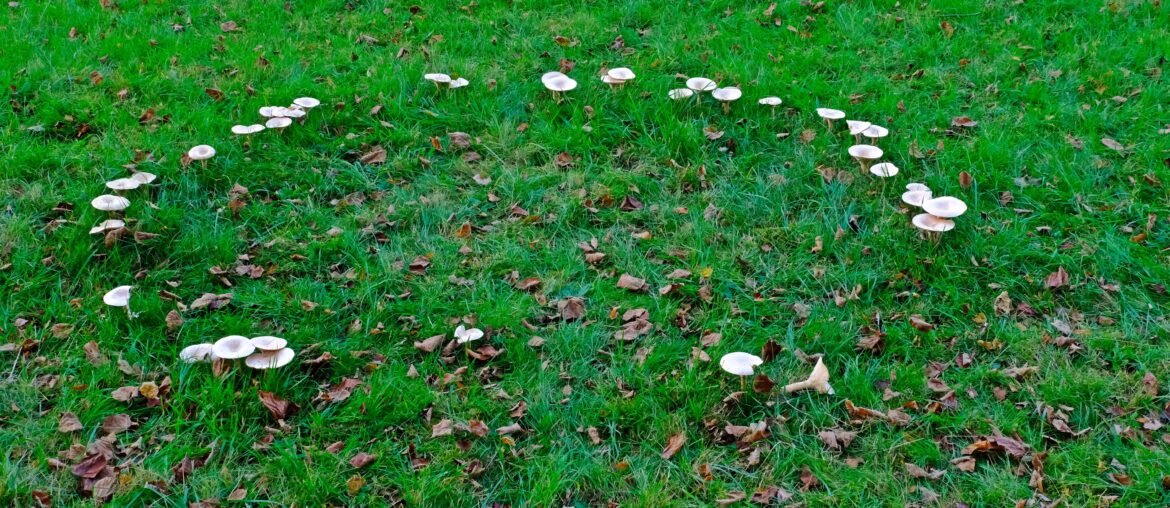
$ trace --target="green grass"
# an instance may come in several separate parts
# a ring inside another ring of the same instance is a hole
[[[1029,483],[1032,462],[995,454],[966,474],[950,464],[976,437],[1002,431],[1042,452],[1045,496],[1069,506],[1159,506],[1166,503],[1167,431],[1142,429],[1141,416],[1169,423],[1170,335],[1166,325],[1170,156],[1165,58],[1170,32],[1166,7],[1139,1],[1089,2],[826,2],[819,8],[783,1],[766,20],[766,2],[544,1],[421,2],[416,14],[405,3],[360,1],[182,3],[122,0],[113,8],[66,0],[23,3],[0,12],[0,65],[8,106],[0,109],[0,328],[8,342],[37,341],[29,354],[1,353],[0,502],[32,507],[34,491],[65,507],[93,504],[70,471],[50,468],[50,458],[74,465],[110,415],[128,413],[139,426],[117,435],[113,506],[184,506],[245,489],[254,505],[377,506],[400,500],[411,506],[710,506],[731,492],[778,485],[807,506],[902,506],[923,501],[915,486],[935,491],[941,505],[1005,506],[1041,496]],[[231,334],[284,336],[301,354],[286,370],[213,377],[207,365],[182,365],[178,349]],[[749,394],[731,405],[721,401],[740,384],[717,368],[718,356],[735,350],[757,353],[771,339],[784,350],[759,370],[781,385],[805,377],[810,367],[795,352],[824,354],[838,394]],[[158,238],[106,245],[86,230],[105,216],[88,205],[139,151],[152,153],[136,167],[161,176],[150,189],[129,192],[131,228]],[[881,145],[902,173],[884,184],[860,173],[846,154],[850,136],[827,132],[812,110],[833,106],[892,129]],[[897,194],[910,181],[969,203],[956,228],[934,244],[915,232]],[[453,330],[459,318],[473,318],[503,354],[487,363],[420,352],[411,343]],[[257,109],[307,95],[323,100],[302,125],[241,140],[229,126],[258,121]],[[727,116],[712,102],[677,104],[665,97],[681,76],[707,76],[745,91]],[[443,419],[523,426],[523,434],[431,438],[431,426]],[[631,344],[614,341],[612,310],[647,309],[655,330]],[[158,407],[114,401],[113,389],[169,377],[172,388]],[[884,411],[917,400],[910,424],[851,423],[843,401]],[[278,424],[258,401],[263,389],[303,406],[264,450],[252,446]],[[950,365],[940,377],[957,393],[957,408],[930,415],[926,371],[932,362]],[[573,60],[579,87],[557,104],[538,81],[562,59]],[[204,293],[235,293],[225,309],[181,311],[183,325],[168,331],[164,317],[177,306],[161,290],[188,304]],[[740,450],[707,429],[768,421],[770,436]],[[103,292],[133,283],[136,320],[101,303]],[[625,89],[609,90],[595,76],[602,66],[631,66],[639,77]],[[1071,326],[1084,349],[1076,354],[1043,341],[1057,319]],[[883,352],[857,351],[854,345],[879,314],[888,334]],[[559,299],[584,298],[586,321],[546,321]],[[327,405],[313,399],[346,376],[363,382],[348,400]],[[466,76],[472,86],[440,94],[421,75],[438,71]],[[269,272],[257,279],[210,274],[244,256]],[[833,427],[859,432],[843,453],[828,449],[816,435]],[[179,164],[186,149],[206,142],[220,153],[205,166]],[[1062,406],[1079,438],[1059,433],[1038,409]],[[446,135],[469,132],[481,161],[466,163]],[[1036,313],[996,315],[993,301],[1003,290]],[[705,331],[721,332],[708,363],[691,361]],[[909,477],[903,462],[948,470],[937,482]],[[615,286],[622,272],[647,279],[651,291],[636,294]],[[593,237],[607,258],[591,266],[576,245]],[[172,467],[212,452],[183,482],[173,481]],[[76,413],[85,430],[59,434],[56,423],[63,412]],[[675,268],[694,272],[679,290],[659,296]],[[669,437],[683,431],[688,441],[673,459],[660,458]],[[388,151],[384,164],[364,165],[357,159],[375,144]],[[1063,265],[1071,286],[1048,291],[1043,280]],[[512,274],[544,281],[536,294],[513,288]],[[328,350],[336,359],[326,368],[312,370],[299,363]],[[236,183],[250,190],[237,216],[227,206]],[[785,99],[775,118],[754,101],[768,94]],[[92,365],[81,347],[92,340],[110,361]],[[1019,381],[1000,371],[1027,365],[1040,370]],[[423,276],[405,267],[424,254],[433,263]],[[348,463],[358,451],[379,456],[361,470]],[[825,183],[819,165],[856,177]],[[1156,397],[1142,392],[1147,371],[1159,379]],[[804,466],[823,486],[800,491]],[[909,324],[914,313],[937,326],[925,333]],[[637,195],[644,209],[621,211],[624,197]],[[956,116],[970,116],[979,126],[952,130]],[[443,385],[442,377],[464,366],[461,383]],[[56,322],[75,327],[62,339],[50,333]],[[477,227],[470,239],[455,236],[464,221]],[[881,380],[902,396],[883,402]],[[553,163],[561,151],[575,158],[572,168]],[[708,125],[726,134],[712,142],[702,132]],[[357,475],[366,483],[352,494],[345,483]],[[520,419],[507,414],[521,400],[528,410]],[[1109,473],[1126,473],[1133,484],[1121,486]],[[1102,137],[1119,141],[1124,153],[1103,146]],[[146,110],[169,121],[138,122]],[[540,219],[514,217],[513,203]],[[119,370],[119,357],[145,374]],[[857,286],[858,298],[834,303]]]

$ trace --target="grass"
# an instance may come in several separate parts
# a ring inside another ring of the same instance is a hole
[[[0,389],[0,501],[30,507],[43,494],[62,507],[95,504],[69,469],[102,435],[102,421],[123,412],[138,424],[115,437],[110,505],[185,506],[247,489],[244,500],[257,505],[560,506],[709,506],[731,493],[777,485],[807,506],[901,506],[919,504],[990,506],[1060,499],[1066,506],[1152,506],[1166,504],[1167,432],[1138,419],[1166,424],[1170,353],[1165,315],[1170,167],[1166,79],[1167,11],[1156,2],[828,2],[816,6],[780,1],[769,18],[757,2],[426,2],[414,13],[404,4],[361,1],[174,3],[124,0],[104,9],[89,1],[23,2],[0,13],[0,67],[9,105],[1,110],[0,330],[29,351],[0,353],[7,367]],[[178,349],[231,334],[283,336],[300,352],[292,367],[264,374],[240,370],[215,379],[206,365],[182,365]],[[740,384],[717,369],[718,356],[733,351],[759,352],[770,339],[784,350],[759,370],[781,385],[805,377],[811,367],[795,353],[824,354],[837,395],[746,393],[737,404],[721,401]],[[812,110],[825,105],[891,128],[881,146],[903,173],[884,184],[861,174],[844,152],[853,140],[827,131]],[[131,228],[159,237],[106,244],[86,231],[105,217],[87,204],[132,163],[161,177],[149,190],[129,193]],[[966,200],[971,209],[937,244],[919,237],[897,196],[908,181]],[[503,354],[487,363],[419,351],[411,343],[452,331],[460,318],[476,323]],[[229,127],[258,120],[257,109],[307,95],[323,100],[303,125],[242,140]],[[1042,464],[1043,490],[1029,483],[1034,461],[998,454],[979,456],[973,473],[952,466],[964,447],[996,431],[1026,442]],[[727,116],[707,97],[701,105],[667,100],[681,76],[705,75],[746,92]],[[169,377],[172,386],[158,406],[115,401],[113,389]],[[519,434],[430,437],[442,419],[524,427]],[[852,422],[843,401],[884,411],[916,400],[910,423]],[[580,86],[557,104],[536,78],[570,59]],[[622,312],[645,308],[655,329],[630,344],[613,340]],[[950,365],[939,377],[957,393],[953,409],[930,413],[929,365]],[[725,444],[710,430],[764,421],[770,435],[752,445]],[[132,283],[137,320],[101,304],[103,292]],[[304,407],[280,426],[259,402],[260,389]],[[610,91],[596,79],[597,69],[621,65],[639,73],[632,86]],[[162,290],[187,305],[204,293],[234,293],[232,304],[217,310],[181,310]],[[472,86],[442,94],[420,77],[435,70],[466,76]],[[568,296],[585,300],[586,319],[570,323],[544,319]],[[347,376],[363,382],[347,400],[324,404],[317,394]],[[880,318],[887,334],[883,351],[857,350],[857,341]],[[859,433],[844,451],[829,450],[817,434],[836,427]],[[180,164],[186,149],[206,142],[220,153],[205,166]],[[1080,352],[1045,343],[1057,320],[1073,330]],[[468,163],[448,139],[452,131],[469,132],[481,161]],[[1056,430],[1039,409],[1061,407],[1078,438]],[[937,482],[909,476],[904,462],[948,471]],[[637,293],[615,287],[623,272],[646,279],[651,290]],[[241,263],[264,267],[260,278],[210,273]],[[710,330],[723,334],[704,363],[691,356]],[[589,265],[576,244],[594,238],[607,258]],[[172,468],[210,453],[206,463],[178,482]],[[1061,266],[1070,274],[1067,288],[1045,289],[1044,280]],[[1000,316],[993,302],[1002,291],[1024,308]],[[753,101],[768,94],[785,99],[775,118]],[[249,189],[242,210],[232,213],[229,192],[237,184]],[[359,157],[376,145],[386,148],[384,164],[362,164]],[[688,439],[674,458],[659,456],[677,432]],[[76,414],[84,430],[57,432],[64,412]],[[536,293],[513,288],[513,276],[543,280]],[[299,365],[324,351],[336,358],[323,369]],[[1039,369],[1018,381],[1002,371],[1024,365]],[[406,269],[419,256],[431,257],[425,276]],[[378,458],[359,470],[348,463],[360,451]],[[107,361],[89,361],[82,346],[93,341]],[[630,195],[646,205],[631,212],[617,206]],[[924,333],[910,324],[911,314],[936,325]],[[802,490],[802,467],[822,485]],[[958,115],[978,121],[974,128],[952,128]],[[184,322],[169,330],[164,319],[174,309]],[[1147,372],[1158,380],[1155,396],[1141,382]],[[825,181],[818,167],[852,176]],[[676,268],[694,274],[680,282],[666,278]],[[902,395],[884,402],[882,381]],[[523,400],[528,411],[517,419],[508,410]],[[570,168],[554,163],[562,151],[574,158]],[[656,290],[673,281],[683,286],[664,296]],[[441,380],[465,366],[458,384]],[[272,432],[267,449],[252,445]],[[708,141],[704,127],[725,132]]]

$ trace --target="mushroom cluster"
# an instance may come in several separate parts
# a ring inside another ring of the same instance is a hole
[[[725,114],[730,113],[731,103],[740,99],[743,95],[742,90],[737,86],[719,87],[716,81],[704,77],[691,77],[685,81],[685,87],[668,90],[668,97],[673,100],[680,101],[695,96],[697,102],[701,102],[701,95],[707,92],[711,93],[712,98],[721,103]],[[782,100],[774,95],[758,99],[757,104],[771,108],[773,118],[775,115],[775,108],[782,104]]]
[[[966,203],[959,199],[951,196],[933,197],[932,192],[926,185],[919,183],[912,183],[907,185],[907,190],[902,195],[902,201],[908,205],[922,208],[925,213],[915,215],[912,219],[912,224],[925,233],[927,237],[936,240],[941,237],[941,233],[949,231],[956,226],[952,219],[965,213],[967,209]]]
[[[465,78],[459,77],[454,78],[450,75],[441,73],[428,73],[424,75],[424,79],[431,82],[439,89],[457,89],[469,85],[469,81]]]
[[[552,71],[542,75],[541,80],[546,89],[550,91],[558,102],[561,100],[561,94],[572,90],[577,87],[577,81],[558,71]]]
[[[260,370],[280,368],[290,363],[295,358],[295,351],[288,347],[288,340],[273,336],[261,336],[249,338],[237,335],[230,335],[220,339],[214,343],[202,343],[188,346],[181,350],[179,356],[180,360],[187,363],[213,362],[218,372],[226,371],[233,361],[242,359],[247,367]]]
[[[277,106],[262,106],[258,111],[261,117],[266,118],[265,124],[235,125],[230,129],[234,135],[245,136],[255,134],[268,129],[283,129],[292,125],[294,119],[300,119],[306,117],[308,111],[320,105],[320,101],[312,97],[301,97],[294,100],[289,107]],[[194,160],[202,160],[189,152],[188,156]],[[215,154],[212,148],[209,158]]]
[[[610,69],[600,76],[601,81],[609,85],[613,88],[619,87],[632,80],[636,77],[635,73],[630,69],[625,67],[617,67],[619,68]]]

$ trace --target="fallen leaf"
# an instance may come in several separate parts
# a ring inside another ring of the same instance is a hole
[[[672,435],[669,439],[665,448],[661,454],[661,458],[665,460],[669,460],[682,449],[686,441],[686,436],[684,432],[679,432],[679,433]]]

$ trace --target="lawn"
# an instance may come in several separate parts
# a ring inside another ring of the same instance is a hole
[[[1163,74],[1170,45],[1170,12],[1156,0],[751,2],[718,0],[342,2],[211,2],[22,0],[0,10],[0,71],[8,105],[0,110],[0,450],[0,504],[7,506],[762,506],[1160,506],[1170,503],[1170,328],[1166,320],[1170,271],[1170,89]],[[179,361],[180,349],[230,335],[284,337],[297,358],[277,370]],[[815,113],[826,106],[890,129],[879,145],[900,173],[884,179],[860,171],[843,120],[828,126]],[[927,236],[910,224],[918,210],[900,199],[908,183],[922,183],[969,206],[950,232]],[[103,235],[88,230],[110,216],[89,203],[135,170],[159,175],[154,183],[126,192],[125,228]],[[258,110],[308,96],[322,102],[287,128],[235,136],[230,127],[265,122]],[[696,75],[744,91],[727,113],[709,94],[676,102],[666,94]],[[721,371],[719,358],[737,350],[765,358],[751,378]],[[836,393],[782,389],[808,376],[820,357]],[[578,81],[577,89],[553,96],[540,75],[558,70]],[[613,89],[598,78],[614,67],[629,67],[638,77]],[[422,78],[434,71],[468,79],[469,86],[448,90]],[[103,294],[133,285],[128,310],[103,304]],[[486,333],[466,346],[452,342],[460,324]],[[202,162],[184,156],[203,143],[218,153]],[[756,103],[767,95],[784,100],[775,110]]]

